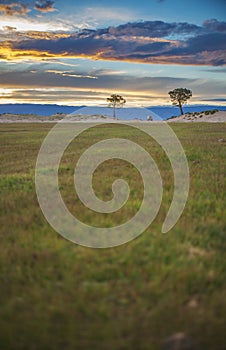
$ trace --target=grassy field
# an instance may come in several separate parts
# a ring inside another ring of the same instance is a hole
[[[185,211],[176,225],[168,234],[160,234],[161,226],[169,207],[173,192],[173,176],[169,161],[159,146],[140,132],[136,132],[130,127],[107,125],[87,131],[68,147],[62,160],[59,175],[62,195],[70,211],[84,222],[102,226],[110,226],[124,222],[134,215],[142,199],[143,188],[139,173],[128,163],[118,160],[107,161],[98,168],[93,177],[97,195],[106,200],[111,198],[111,184],[114,179],[123,176],[131,185],[131,196],[125,207],[115,214],[95,214],[80,203],[73,188],[73,172],[76,161],[87,147],[109,135],[117,137],[127,137],[147,149],[158,164],[163,179],[164,189],[163,201],[158,215],[153,223],[141,236],[129,243],[115,248],[97,250],[76,245],[64,239],[53,230],[46,221],[37,202],[34,183],[34,173],[36,158],[43,139],[52,126],[48,124],[0,124],[0,325],[0,350],[38,350],[79,349],[117,350],[156,350],[161,348],[161,340],[177,332],[184,332],[192,337],[202,350],[225,350],[226,308],[226,267],[225,260],[226,236],[225,175],[226,171],[225,160],[226,143],[219,142],[226,134],[226,124],[191,123],[187,124],[171,124],[186,152],[190,170],[190,192]]]

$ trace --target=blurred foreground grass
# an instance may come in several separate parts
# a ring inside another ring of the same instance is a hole
[[[225,137],[226,124],[195,123],[191,124],[171,124],[186,152],[190,170],[190,194],[184,213],[174,228],[167,234],[161,234],[161,226],[169,207],[173,192],[173,176],[168,159],[159,146],[140,132],[136,132],[130,127],[106,125],[87,131],[68,147],[62,160],[59,173],[61,193],[70,211],[84,222],[102,226],[110,226],[127,221],[139,208],[143,191],[142,183],[139,173],[129,164],[120,160],[109,160],[102,164],[94,174],[94,186],[97,195],[106,200],[111,199],[111,185],[114,179],[123,176],[130,184],[131,196],[126,206],[113,215],[95,214],[80,203],[73,188],[73,174],[76,161],[83,152],[94,143],[108,137],[127,137],[146,148],[158,164],[164,184],[164,195],[159,214],[149,229],[132,242],[116,248],[96,250],[75,245],[59,236],[47,223],[37,202],[34,183],[34,168],[39,149],[44,138],[52,126],[48,124],[8,124],[0,125],[0,272],[0,348],[4,350],[23,350],[94,349],[157,350],[164,338],[176,332],[185,332],[195,339],[202,350],[225,350],[226,308],[226,268],[225,259],[226,237],[225,177],[226,169],[225,162],[226,144],[217,141]]]

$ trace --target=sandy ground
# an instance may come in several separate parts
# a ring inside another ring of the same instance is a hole
[[[3,123],[56,123],[60,121],[61,120],[64,122],[70,123],[79,122],[79,123],[83,122],[90,123],[94,122],[107,123],[111,123],[118,122],[116,123],[131,122],[148,122],[144,120],[134,119],[129,120],[115,119],[107,116],[99,115],[77,115],[71,116],[61,115],[46,117],[42,116],[26,115],[0,114],[0,124]]]
[[[48,117],[33,115],[24,115],[4,114],[0,114],[0,123],[55,123],[63,119],[66,122],[103,122],[101,123],[114,122],[145,122],[145,121],[133,119],[134,120],[116,120],[112,118],[101,115],[72,115],[74,116],[68,115],[69,116],[63,115],[55,115]],[[195,113],[187,114],[167,120],[167,122],[226,122],[226,111],[219,111],[212,114],[205,114],[205,112],[199,113]],[[152,123],[152,121],[147,121],[148,123]]]
[[[87,115],[76,115],[72,116],[68,115],[68,116],[62,114],[60,115],[54,115],[49,117],[33,115],[19,115],[7,114],[4,114],[0,115],[0,123],[55,123],[63,119],[67,122],[111,122],[115,120],[112,118],[99,115],[93,115],[95,116]]]
[[[212,114],[206,115],[205,112],[198,113],[194,113],[182,115],[178,117],[168,120],[168,122],[226,122],[226,111],[219,111]]]

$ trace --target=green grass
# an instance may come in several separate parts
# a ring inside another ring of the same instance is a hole
[[[94,185],[97,195],[106,200],[111,199],[111,184],[114,179],[123,176],[131,185],[131,196],[126,206],[114,214],[95,214],[80,203],[73,188],[73,171],[76,161],[88,146],[108,136],[127,137],[146,148],[158,164],[164,184],[164,195],[159,214],[151,226],[134,241],[116,248],[96,250],[75,245],[59,236],[47,223],[37,202],[34,183],[34,171],[36,159],[42,141],[52,126],[48,124],[8,124],[0,125],[0,258],[0,348],[6,350],[110,349],[158,350],[164,338],[176,332],[186,332],[205,350],[225,350],[226,306],[226,273],[225,260],[226,238],[225,175],[225,144],[217,141],[225,136],[226,124],[195,123],[191,124],[171,124],[186,152],[190,170],[190,192],[185,211],[176,225],[168,234],[161,234],[161,226],[169,207],[173,191],[173,176],[168,159],[159,146],[142,134],[128,127],[107,125],[87,131],[68,147],[62,160],[59,173],[61,193],[71,212],[83,221],[100,226],[110,226],[127,221],[138,209],[142,199],[143,187],[139,173],[127,163],[119,160],[109,160],[99,167],[94,176]],[[191,307],[193,299],[197,301],[195,307]]]

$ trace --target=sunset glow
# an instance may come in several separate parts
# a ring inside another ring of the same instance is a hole
[[[66,105],[80,105],[105,104],[106,96],[113,92],[123,94],[130,105],[144,105],[169,104],[168,91],[179,86],[185,86],[193,91],[192,104],[200,103],[211,104],[213,100],[222,105],[226,104],[226,81],[225,77],[226,67],[226,23],[223,17],[225,2],[200,1],[199,4],[192,0],[185,19],[182,10],[177,18],[175,7],[179,12],[182,5],[176,0],[170,4],[165,1],[152,1],[148,4],[144,2],[138,6],[134,1],[116,2],[113,8],[104,0],[101,7],[88,1],[86,5],[81,1],[51,2],[43,1],[41,6],[34,6],[23,1],[11,3],[6,1],[0,5],[1,20],[0,33],[0,73],[1,103],[56,103]]]

